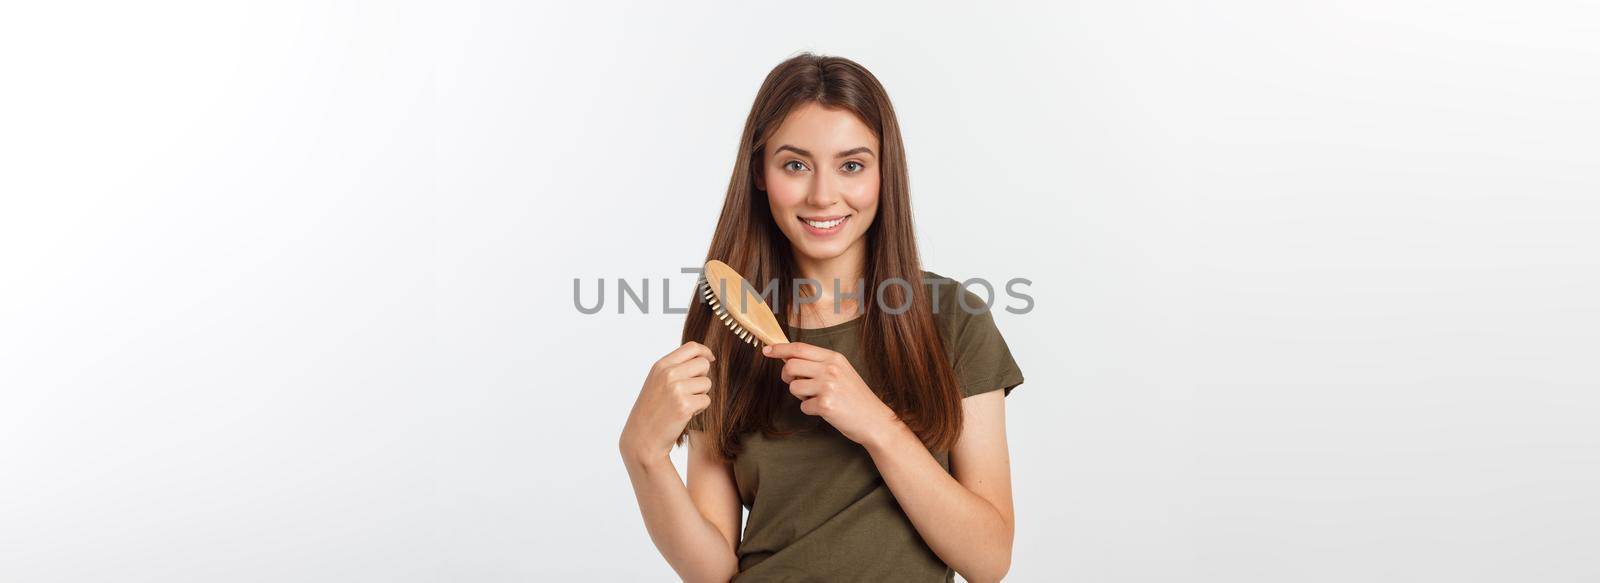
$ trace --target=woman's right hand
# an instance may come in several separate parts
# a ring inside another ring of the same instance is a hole
[[[711,400],[707,394],[712,385],[707,373],[715,357],[706,346],[691,340],[664,356],[653,364],[642,387],[619,440],[619,447],[623,456],[630,461],[664,457],[668,455],[692,416],[710,405]]]

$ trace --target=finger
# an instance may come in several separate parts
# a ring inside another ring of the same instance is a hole
[[[826,361],[832,358],[836,352],[801,342],[791,342],[782,344],[769,345],[763,348],[763,354],[773,358],[787,359],[792,358],[800,358],[819,362]]]
[[[786,361],[781,371],[781,377],[784,383],[791,383],[800,378],[817,378],[824,375],[827,365],[819,362],[797,358],[793,358]]]
[[[680,380],[674,382],[673,386],[678,390],[690,395],[699,394],[705,394],[712,388],[713,384],[709,378],[702,376]]]
[[[701,394],[689,396],[688,402],[692,411],[691,415],[696,414],[710,406],[711,400],[708,396]]]
[[[810,379],[801,379],[789,384],[789,391],[795,396],[803,400],[817,395],[822,389],[821,382]]]
[[[705,376],[710,367],[710,360],[703,356],[696,356],[681,364],[674,366],[668,373],[668,378],[674,380]]]
[[[800,408],[804,414],[812,416],[819,416],[823,414],[821,403],[823,398],[810,398],[802,401]]]
[[[707,346],[697,342],[691,341],[685,343],[662,358],[660,362],[668,366],[680,364],[692,358],[699,356],[704,356],[710,360],[715,362],[715,356]]]

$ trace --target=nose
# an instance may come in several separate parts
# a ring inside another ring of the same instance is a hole
[[[817,175],[807,196],[805,202],[815,208],[824,209],[831,207],[839,198],[838,191],[827,176]]]

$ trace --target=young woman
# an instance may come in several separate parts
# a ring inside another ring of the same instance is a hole
[[[912,226],[906,163],[899,127],[887,94],[872,73],[848,59],[803,54],[777,65],[760,88],[744,128],[740,152],[707,258],[724,260],[761,291],[776,283],[775,309],[791,343],[756,349],[735,339],[703,304],[690,308],[681,345],[653,364],[618,442],[649,534],[672,568],[686,581],[951,581],[955,571],[972,582],[999,581],[1009,568],[1014,528],[1003,397],[1024,380],[983,301],[951,280],[921,269]],[[685,436],[689,446],[686,485],[668,454]],[[750,510],[741,533],[741,511]]]

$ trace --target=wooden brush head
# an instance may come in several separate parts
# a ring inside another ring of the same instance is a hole
[[[725,263],[712,259],[704,265],[702,298],[711,305],[717,317],[741,340],[756,346],[763,344],[781,344],[789,342],[773,312],[762,299],[758,290],[749,285],[738,273]]]

